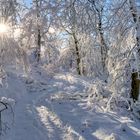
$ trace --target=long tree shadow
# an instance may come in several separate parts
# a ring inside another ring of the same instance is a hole
[[[53,105],[53,111],[52,109],[52,105],[50,109],[50,105],[46,102],[47,103],[42,103],[42,106],[41,104],[36,108],[40,108],[42,107],[47,110],[51,110],[49,111],[47,111],[46,116],[44,114],[43,116],[45,116],[44,120],[46,120],[46,124],[44,123],[45,121],[41,121],[48,132],[49,127],[51,127],[52,133],[50,137],[55,140],[55,134],[57,134],[58,140],[60,139],[61,140],[63,136],[64,137],[69,139],[70,138],[73,140],[79,139],[80,137],[86,140],[96,140],[98,139],[94,136],[92,134],[88,126],[84,126],[87,125],[82,122],[82,118],[83,118],[85,114],[82,111],[84,110],[77,111],[79,112],[73,110],[76,106],[72,104],[66,107],[64,103],[64,101],[62,104],[58,103],[59,104],[55,103]],[[42,116],[40,115],[40,120],[42,120]],[[49,134],[50,136],[50,133]]]
[[[117,133],[118,135],[122,134],[121,138],[124,139],[128,136],[133,137],[137,140],[139,140],[140,135],[138,131],[134,128],[130,127],[127,125],[124,130],[123,125],[123,123],[121,122],[119,117],[111,114],[103,113],[92,113],[86,109],[81,106],[78,105],[80,101],[74,100],[62,99],[60,98],[52,100],[51,97],[59,94],[60,93],[66,94],[69,92],[71,95],[79,92],[84,93],[85,91],[86,86],[88,87],[87,83],[81,82],[79,82],[78,78],[76,79],[71,77],[68,79],[64,77],[60,77],[56,78],[56,77],[50,81],[49,82],[46,86],[46,90],[43,91],[42,94],[39,99],[37,99],[35,103],[37,109],[38,108],[44,107],[47,111],[46,116],[44,114],[44,117],[39,114],[37,110],[37,115],[39,116],[39,123],[42,125],[50,140],[59,140],[64,139],[69,140],[70,137],[73,140],[79,139],[80,137],[86,140],[95,140],[100,139],[97,135],[96,137],[96,132],[100,132],[100,130],[104,131],[104,133],[108,136],[112,134],[113,133]],[[42,121],[42,118],[47,121],[44,123],[46,121]],[[48,127],[51,127],[51,134],[50,132],[50,128]],[[55,123],[58,121],[60,123]]]

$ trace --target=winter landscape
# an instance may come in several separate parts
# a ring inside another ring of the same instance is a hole
[[[0,140],[140,140],[140,47],[140,0],[0,0]]]

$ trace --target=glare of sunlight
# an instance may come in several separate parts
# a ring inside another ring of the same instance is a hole
[[[8,25],[1,23],[0,24],[0,34],[3,34],[8,32],[8,27],[9,29]]]

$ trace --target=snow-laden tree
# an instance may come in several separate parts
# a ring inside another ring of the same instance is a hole
[[[33,0],[32,3],[31,7],[28,9],[25,15],[22,19],[21,26],[22,30],[21,39],[23,46],[28,49],[30,48],[34,48],[34,53],[35,61],[39,62],[41,58],[41,54],[42,46],[44,49],[44,45],[47,48],[48,42],[49,42],[48,35],[52,36],[50,33],[50,29],[56,28],[54,26],[53,20],[55,16],[55,12],[57,11],[57,7],[58,3],[56,1],[56,3],[52,1],[42,0]],[[54,30],[55,32],[55,29]]]
[[[105,34],[104,31],[105,26],[104,23],[105,21],[103,20],[106,20],[104,16],[105,12],[106,4],[107,1],[105,0],[101,0],[97,1],[93,0],[88,0],[89,16],[89,17],[91,21],[94,25],[92,25],[93,29],[92,29],[96,34],[97,42],[100,47],[101,51],[101,59],[103,74],[105,75],[107,72],[106,64],[107,56],[108,47],[106,42],[104,34]]]
[[[57,63],[57,68],[61,67],[65,70],[69,70],[73,72],[77,71],[77,74],[101,79],[105,82],[107,82],[113,95],[126,98],[130,98],[130,89],[131,75],[130,73],[131,69],[129,65],[132,57],[133,48],[135,48],[135,41],[138,49],[139,43],[139,10],[136,1],[131,1],[125,0],[119,1],[111,0],[113,1],[103,0],[96,1],[94,0],[62,0],[58,1],[52,0],[53,1],[43,0],[33,0],[31,6],[27,8],[24,12],[20,11],[20,15],[21,20],[15,18],[16,23],[18,20],[18,27],[20,31],[20,35],[18,39],[18,44],[31,56],[29,53],[33,54],[33,61],[46,63],[50,68],[49,64],[53,65]],[[12,10],[16,13],[9,16],[9,17],[17,14],[16,10]],[[65,38],[64,44],[60,40]],[[61,53],[59,55],[59,48]],[[26,8],[25,4],[23,7]]]
[[[18,17],[17,18],[18,5],[16,0],[1,0],[0,3],[0,16],[1,14],[0,21],[0,56],[0,68],[2,69],[4,69],[0,72],[8,70],[11,66],[12,67],[16,66],[15,67],[19,66],[19,65],[27,70],[27,63],[28,63],[26,58],[26,54],[24,50],[20,48],[19,44],[15,41],[13,33],[14,33],[15,27],[17,23]],[[7,66],[9,67],[7,70]]]
[[[77,37],[77,33],[79,32],[78,26],[79,27],[78,21],[80,18],[78,17],[77,2],[76,0],[69,0],[71,1],[66,1],[63,3],[62,3],[64,6],[62,10],[60,22],[62,29],[63,27],[64,32],[67,32],[71,37],[69,38],[73,37],[72,38],[71,42],[73,39],[73,47],[75,51],[75,55],[76,65],[77,72],[80,76],[81,75],[81,71],[80,66],[81,62],[80,57],[80,53],[79,48],[80,50],[79,41]]]

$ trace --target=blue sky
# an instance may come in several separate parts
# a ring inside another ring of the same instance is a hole
[[[30,3],[33,1],[31,0],[24,0],[27,5],[30,6]]]

